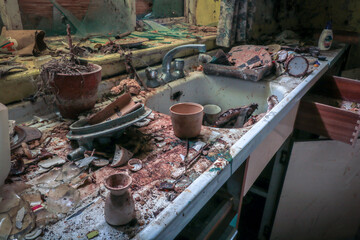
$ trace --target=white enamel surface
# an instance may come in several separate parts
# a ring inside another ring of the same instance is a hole
[[[288,113],[298,104],[300,100],[305,94],[317,81],[336,61],[344,51],[345,48],[327,52],[328,62],[324,62],[313,72],[304,79],[283,76],[270,80],[264,80],[257,82],[249,82],[228,78],[209,76],[205,76],[201,73],[194,73],[190,77],[178,80],[162,87],[163,89],[168,88],[172,91],[163,91],[156,96],[149,99],[147,105],[160,112],[168,113],[168,107],[177,102],[168,100],[172,94],[178,91],[184,91],[184,95],[180,99],[180,101],[195,101],[201,104],[218,104],[223,110],[231,107],[235,107],[255,102],[259,103],[259,110],[255,113],[264,112],[267,106],[266,99],[269,95],[274,94],[278,96],[280,101],[269,113],[236,142],[229,150],[234,160],[229,164],[225,164],[220,172],[210,171],[206,171],[200,176],[186,189],[144,229],[134,239],[172,239],[177,235],[215,193],[229,178],[239,167],[245,160],[262,142],[273,130]],[[197,78],[206,79],[202,81]]]

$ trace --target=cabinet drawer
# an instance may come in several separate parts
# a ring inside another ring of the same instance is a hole
[[[298,113],[295,124],[295,128],[343,142],[354,145],[359,135],[360,123],[360,112],[358,108],[360,105],[360,81],[334,76],[326,76],[320,80],[302,100],[301,100]]]

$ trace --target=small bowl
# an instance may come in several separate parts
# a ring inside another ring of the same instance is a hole
[[[172,106],[170,108],[171,117],[173,129],[175,136],[182,138],[193,138],[199,135],[201,131],[201,129],[203,118],[203,113],[204,107],[196,103],[187,102],[183,103],[179,103]]]
[[[213,104],[206,104],[208,105],[204,105],[204,117],[207,123],[210,123],[208,124],[213,125],[217,119],[217,118],[221,112],[221,107],[217,105]]]
[[[128,162],[128,166],[130,170],[134,172],[138,171],[142,169],[143,165],[142,161],[140,159],[132,158],[134,159],[130,159]]]

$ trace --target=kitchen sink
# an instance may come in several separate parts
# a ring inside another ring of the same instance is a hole
[[[240,107],[252,103],[256,103],[259,105],[257,110],[254,113],[255,115],[267,111],[267,98],[271,95],[277,95],[279,102],[283,99],[287,90],[282,85],[266,81],[253,82],[232,78],[218,76],[206,75],[200,72],[196,72],[185,78],[174,81],[157,89],[156,93],[148,95],[146,102],[146,106],[154,110],[165,114],[169,114],[169,109],[173,104],[181,102],[195,102],[203,105],[210,104],[215,104],[220,106],[223,112],[224,111],[230,108]]]

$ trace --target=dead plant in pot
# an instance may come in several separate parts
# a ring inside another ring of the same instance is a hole
[[[55,102],[61,114],[65,118],[76,119],[79,113],[92,109],[96,102],[97,98],[98,86],[101,80],[101,66],[94,64],[81,62],[75,55],[70,32],[70,26],[67,24],[67,29],[68,43],[70,51],[69,56],[63,56],[58,59],[54,59],[45,64],[41,68],[41,76],[45,87],[50,89],[55,96]]]

